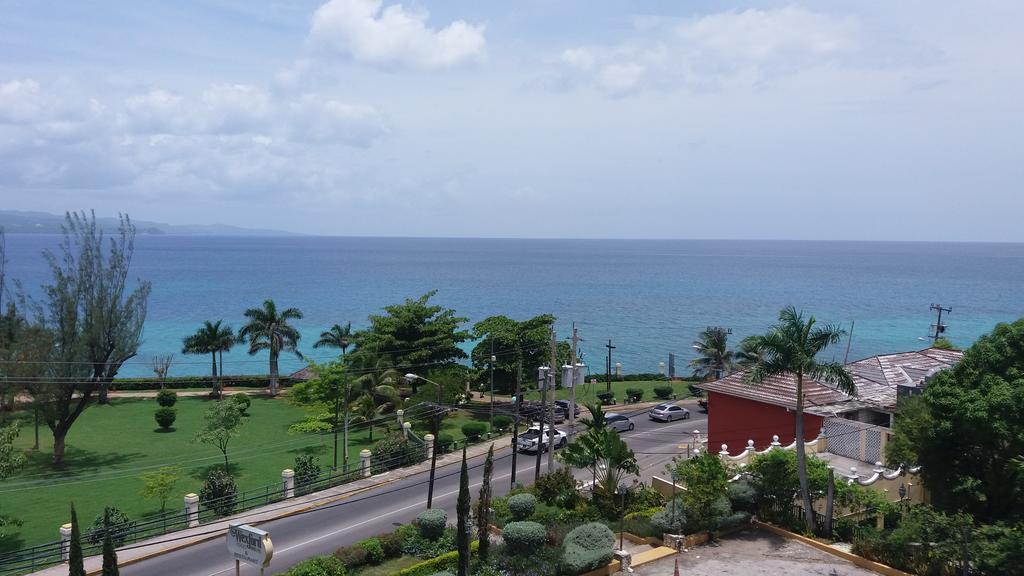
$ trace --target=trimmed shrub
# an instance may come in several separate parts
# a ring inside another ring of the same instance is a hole
[[[537,501],[536,497],[528,493],[520,493],[512,496],[508,498],[508,506],[510,514],[513,520],[520,521],[530,518],[535,513]]]
[[[677,503],[674,519],[671,508],[671,504],[666,509],[653,514],[650,519],[650,524],[655,531],[662,534],[666,533],[671,534],[683,534],[686,526],[686,517],[682,506]]]
[[[450,451],[454,444],[454,438],[451,434],[445,433],[439,433],[437,436],[437,442],[441,453],[445,453]]]
[[[176,420],[176,409],[169,407],[162,407],[155,410],[154,417],[158,425],[165,430],[169,430],[173,425]]]
[[[251,404],[251,399],[248,394],[242,392],[236,393],[229,396],[230,401],[236,404],[240,410],[244,415],[249,408]]]
[[[663,400],[669,399],[672,397],[674,390],[671,385],[661,385],[653,387],[653,391],[656,397]]]
[[[295,476],[295,486],[301,488],[310,485],[320,477],[321,470],[315,457],[311,455],[300,455],[295,458],[294,470]]]
[[[478,441],[483,434],[487,431],[487,423],[476,421],[470,421],[465,423],[461,427],[461,431],[468,441]]]
[[[640,388],[627,388],[626,391],[627,400],[630,402],[640,402],[644,394],[644,390]]]
[[[130,520],[126,513],[113,506],[107,506],[94,520],[92,528],[86,532],[84,538],[87,542],[97,545],[101,544],[107,532],[104,522],[105,517],[109,519],[109,530],[111,538],[115,547],[122,546],[130,532],[134,529],[136,522]]]
[[[615,543],[615,536],[611,529],[605,524],[598,522],[592,522],[581,525],[569,532],[565,539],[565,545],[573,545],[588,549],[605,548],[612,548]]]
[[[347,572],[344,565],[337,558],[330,556],[319,556],[304,561],[295,565],[284,574],[284,576],[346,576]]]
[[[370,538],[359,543],[359,545],[366,553],[366,562],[372,565],[380,565],[385,559],[385,555],[383,547],[380,540],[376,538]]]
[[[514,554],[530,554],[543,547],[546,539],[546,530],[543,525],[532,521],[515,521],[505,525],[502,536],[508,550]]]
[[[419,530],[422,536],[430,540],[436,540],[442,536],[447,522],[447,514],[444,510],[433,508],[424,511],[418,514],[413,523]]]
[[[156,398],[157,402],[160,406],[168,408],[174,406],[177,400],[177,393],[171,390],[161,390],[157,393]]]
[[[570,532],[565,538],[563,560],[567,568],[574,574],[578,574],[596,569],[607,564],[612,559],[615,540],[614,533],[604,524],[593,522],[578,527]]]
[[[511,417],[503,415],[496,415],[493,419],[493,426],[496,431],[503,431],[508,430],[513,422],[513,420]]]
[[[434,574],[447,572],[451,575],[457,566],[458,558],[458,551],[454,551],[439,555],[423,562],[398,571],[394,576],[433,576]],[[479,541],[474,539],[470,544],[470,550],[473,555],[478,550]]]
[[[218,467],[210,472],[200,491],[200,501],[221,516],[226,516],[231,514],[235,508],[237,489],[236,485],[232,477]]]
[[[743,511],[752,513],[756,510],[758,498],[757,492],[751,484],[745,480],[738,481],[729,483],[727,487],[727,495],[732,509],[738,511]]]
[[[600,400],[601,404],[605,405],[614,403],[614,393],[610,392],[600,392],[595,395]]]
[[[372,449],[373,458],[371,459],[372,473],[377,474],[397,467],[408,466],[425,460],[425,453],[421,446],[412,443],[400,433],[392,433],[375,443]]]

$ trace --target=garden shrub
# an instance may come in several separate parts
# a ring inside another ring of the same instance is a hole
[[[454,438],[451,434],[445,433],[441,433],[437,435],[437,439],[438,447],[441,453],[445,453],[450,451],[453,447],[455,442]]]
[[[396,558],[402,555],[403,544],[407,537],[407,533],[404,529],[411,529],[413,534],[418,534],[418,531],[412,526],[405,525],[397,529],[393,532],[387,533],[377,536],[377,538],[380,542],[385,558]]]
[[[442,536],[447,523],[447,514],[444,510],[433,508],[424,511],[418,514],[414,521],[414,525],[418,528],[422,536],[430,540],[436,540]]]
[[[545,504],[567,508],[573,508],[573,505],[567,505],[566,499],[572,500],[579,495],[576,480],[568,468],[564,467],[551,472],[539,475],[534,485],[534,490],[538,499]]]
[[[661,385],[653,387],[653,391],[656,397],[663,400],[670,399],[673,394],[674,390],[672,386],[668,385]]]
[[[671,504],[664,509],[652,515],[650,519],[650,524],[655,531],[662,534],[681,534],[685,533],[686,523],[686,516],[682,507],[677,503],[674,516],[671,508]]]
[[[720,519],[718,527],[720,529],[727,529],[736,528],[742,526],[749,525],[752,517],[751,513],[744,511],[736,511]]]
[[[370,538],[359,543],[359,545],[366,553],[366,562],[372,565],[380,565],[385,559],[385,553],[381,541],[377,538]]]
[[[157,403],[162,407],[173,407],[177,400],[177,393],[171,390],[160,390],[156,396]]]
[[[730,482],[727,487],[727,495],[732,509],[738,511],[743,511],[751,513],[756,512],[758,497],[757,491],[749,481],[745,480],[740,480],[735,482]]]
[[[236,502],[237,488],[233,478],[223,470],[218,468],[210,471],[200,491],[200,501],[207,507],[211,509],[220,516],[230,515],[234,510]]]
[[[565,538],[564,545],[563,561],[565,565],[572,574],[578,574],[596,569],[607,564],[612,559],[615,542],[614,533],[604,524],[593,522],[578,527],[570,532]]]
[[[496,431],[505,431],[509,429],[513,423],[513,419],[511,417],[504,415],[495,415],[493,419],[493,426]]]
[[[404,540],[402,546],[402,550],[403,554],[423,559],[433,558],[457,549],[455,528],[445,528],[441,536],[437,540],[432,540],[424,537],[417,532]]]
[[[438,573],[451,572],[457,567],[458,555],[458,551],[452,551],[445,553],[436,555],[420,563],[401,570],[395,573],[394,576],[432,576]],[[471,554],[475,554],[479,545],[479,541],[474,539],[470,544],[470,550]]]
[[[510,554],[506,548],[500,546],[496,552],[491,554],[485,570],[478,572],[473,576],[505,576],[509,575],[522,576],[550,576],[558,574],[565,574],[562,561],[562,550],[558,548],[544,547],[534,551],[528,555],[520,555]]]
[[[610,404],[614,402],[614,393],[610,392],[600,392],[596,394],[596,395],[599,400],[602,404]]]
[[[546,530],[544,526],[536,522],[530,521],[515,521],[504,525],[502,536],[507,548],[514,554],[529,554],[536,551],[544,546],[546,539]]]
[[[375,443],[371,451],[374,457],[371,459],[372,473],[377,474],[394,468],[412,465],[425,460],[425,452],[421,446],[411,442],[400,433],[392,433]]]
[[[338,559],[345,567],[351,570],[355,570],[362,567],[367,564],[367,552],[361,545],[356,545],[338,548],[334,553],[334,557]]]
[[[337,558],[330,556],[318,556],[304,561],[291,567],[283,576],[346,576],[347,572],[344,565]]]
[[[513,520],[520,521],[530,518],[535,513],[537,501],[536,497],[528,493],[523,493],[514,495],[508,498],[508,506],[510,514]]]
[[[155,410],[154,417],[158,425],[165,430],[169,430],[173,425],[176,420],[176,409],[171,407],[162,407]]]
[[[637,485],[630,489],[626,497],[626,513],[634,512],[651,508],[662,506],[665,502],[665,497],[661,493],[654,489],[645,485]]]
[[[104,522],[105,517],[109,519],[109,530],[111,539],[116,547],[122,546],[130,532],[134,529],[136,522],[130,520],[126,513],[113,506],[106,506],[103,511],[95,518],[91,529],[88,530],[85,535],[85,540],[92,544],[101,544],[107,532]]]
[[[644,394],[644,390],[640,388],[626,388],[626,394],[628,401],[633,402],[640,402]]]
[[[241,392],[233,394],[229,397],[231,401],[237,405],[241,412],[241,413],[245,414],[249,408],[251,404],[251,400],[248,394]]]
[[[320,476],[321,470],[314,456],[310,455],[300,455],[295,458],[294,472],[295,474],[295,485],[301,488],[309,485],[315,482]]]
[[[461,427],[461,431],[469,442],[478,441],[483,434],[487,431],[487,423],[476,421],[470,421],[465,423]]]

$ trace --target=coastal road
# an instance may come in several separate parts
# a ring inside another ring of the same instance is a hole
[[[312,556],[331,553],[337,548],[376,535],[392,531],[396,526],[411,522],[426,506],[428,471],[362,493],[345,500],[304,513],[260,524],[260,528],[269,532],[274,543],[274,555],[266,574],[282,573],[293,565]],[[706,415],[692,409],[691,419],[668,423],[657,423],[649,420],[645,411],[636,414],[623,410],[633,418],[635,430],[621,435],[636,453],[641,469],[641,479],[647,483],[653,475],[665,476],[665,465],[678,455],[685,455],[694,430],[706,434]],[[234,562],[228,559],[224,535],[211,540],[120,568],[122,576],[229,576],[234,573]],[[433,506],[445,509],[454,521],[460,468],[458,463],[437,468]],[[495,460],[491,488],[496,497],[507,493],[510,487],[512,453],[510,448],[495,449]],[[516,481],[523,484],[532,484],[536,457],[520,453],[517,458]],[[471,491],[475,500],[481,481],[484,456],[470,460]],[[257,568],[243,565],[240,573],[250,575],[260,574]],[[591,475],[585,470],[576,470],[576,477],[588,483]],[[547,471],[547,455],[543,456],[541,472]]]

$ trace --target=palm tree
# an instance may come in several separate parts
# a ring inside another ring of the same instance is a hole
[[[373,423],[380,413],[380,409],[377,405],[373,394],[369,393],[364,393],[352,404],[352,411],[355,422],[367,423],[369,431],[369,442],[373,443]]]
[[[313,347],[316,348],[328,347],[341,349],[343,358],[348,347],[352,344],[353,338],[353,334],[351,330],[351,323],[349,322],[342,326],[338,324],[334,324],[329,330],[321,333],[319,338]]]
[[[854,395],[856,391],[851,377],[842,364],[835,362],[820,362],[816,357],[828,346],[839,343],[846,332],[835,325],[816,326],[816,318],[812,315],[807,319],[791,305],[780,312],[779,321],[767,334],[757,337],[756,343],[761,355],[744,377],[748,382],[758,384],[770,377],[791,375],[796,377],[795,438],[797,469],[807,529],[813,530],[816,525],[809,491],[804,440],[804,406],[803,385],[805,377],[831,385],[848,394]]]
[[[715,379],[720,379],[724,373],[730,371],[734,367],[733,358],[733,352],[727,349],[728,332],[725,328],[717,327],[710,327],[700,333],[698,340],[694,341],[693,347],[699,356],[688,363],[693,370],[693,376],[703,378],[713,375]]]
[[[236,339],[232,327],[222,324],[222,319],[215,322],[206,321],[194,334],[184,338],[182,352],[186,354],[211,354],[212,364],[213,394],[219,397],[221,393],[221,383],[218,377],[218,352],[221,356],[220,365],[220,376],[223,376],[223,366],[222,353],[232,347]]]
[[[741,341],[739,349],[734,352],[734,359],[736,364],[742,368],[746,368],[752,366],[761,360],[762,354],[760,346],[760,341],[758,336],[748,336]]]
[[[239,330],[239,340],[249,339],[249,355],[254,355],[262,350],[269,350],[270,392],[273,397],[278,393],[278,358],[281,351],[286,350],[292,352],[301,359],[302,355],[296,347],[301,336],[297,329],[289,324],[289,320],[301,319],[303,316],[301,311],[295,308],[287,308],[279,313],[273,300],[267,299],[261,308],[250,308],[243,313],[249,322]]]
[[[576,436],[575,440],[563,449],[559,456],[562,461],[575,468],[586,468],[591,470],[594,479],[593,493],[596,497],[613,498],[617,488],[626,474],[639,474],[639,469],[635,455],[614,429],[605,426],[605,416],[599,403],[587,406],[592,417],[580,419],[588,431]]]
[[[353,383],[356,390],[373,395],[377,402],[391,402],[394,409],[401,408],[401,399],[398,389],[398,384],[403,380],[403,374],[386,358],[378,356],[367,350],[361,349],[353,354],[352,361],[352,372],[357,375]]]

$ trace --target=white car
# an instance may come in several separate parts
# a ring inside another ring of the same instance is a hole
[[[628,431],[632,431],[635,427],[633,423],[627,416],[612,412],[605,415],[605,426],[620,432]]]
[[[543,444],[543,448],[539,447],[541,434],[541,430],[539,425],[534,425],[518,436],[517,450],[521,452],[525,452],[536,453],[540,448],[545,452],[552,444],[556,450],[563,447],[567,444],[567,435],[562,431],[545,427],[545,438]]]
[[[687,419],[691,416],[687,409],[677,405],[669,403],[664,403],[652,408],[649,412],[649,419],[664,422],[671,422],[678,419]]]

